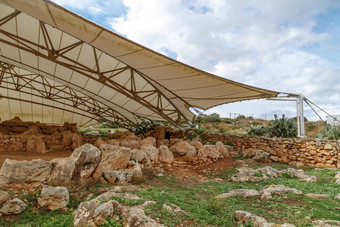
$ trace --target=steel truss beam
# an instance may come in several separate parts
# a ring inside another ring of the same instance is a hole
[[[190,121],[185,116],[173,103],[170,98],[166,97],[155,85],[157,83],[132,67],[126,66],[119,68],[113,68],[109,70],[102,71],[100,65],[100,56],[105,53],[93,47],[93,57],[95,60],[95,68],[93,69],[67,56],[65,54],[76,48],[81,48],[85,45],[89,45],[80,40],[66,47],[59,49],[56,48],[53,44],[48,30],[54,28],[48,25],[43,22],[39,21],[39,28],[43,38],[43,43],[36,43],[19,36],[16,34],[10,33],[0,28],[0,33],[7,37],[4,39],[0,38],[0,42],[18,49],[35,55],[50,61],[85,76],[90,79],[98,82],[112,89],[137,102],[157,114],[164,119],[176,125],[177,125],[183,120]],[[126,71],[129,71],[129,77],[130,85],[122,85],[114,81],[116,76]],[[136,89],[136,77],[145,81],[152,89],[145,91]],[[15,12],[0,19],[0,27],[7,22],[21,14],[16,10]],[[156,100],[156,104],[152,104],[147,98],[151,99],[151,101]],[[170,93],[176,98],[179,98],[183,103],[184,101],[174,94]],[[174,115],[178,116],[174,119],[168,115]],[[165,105],[162,100],[166,100],[169,104]],[[63,35],[67,35],[67,34],[61,31]],[[97,98],[93,97],[92,102]],[[82,100],[85,101],[84,97]]]
[[[135,126],[134,122],[133,122],[121,115],[111,108],[88,96],[86,96],[65,85],[52,85],[50,81],[43,76],[30,73],[26,74],[19,74],[14,67],[6,63],[0,62],[0,76],[2,83],[0,83],[0,88],[20,92],[51,101],[64,105],[66,107],[70,107],[81,111],[85,111],[93,116],[86,116],[92,119],[104,119],[123,126],[127,128],[131,128]],[[70,110],[66,108],[59,108],[60,109],[70,112]],[[36,90],[36,93],[31,92]],[[24,101],[28,100],[21,100]]]

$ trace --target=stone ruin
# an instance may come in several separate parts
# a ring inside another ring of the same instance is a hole
[[[46,153],[50,151],[71,151],[82,145],[82,138],[78,131],[76,124],[73,124],[65,122],[63,126],[51,125],[38,122],[27,122],[23,121],[18,117],[0,123],[0,152],[10,151],[11,152],[19,152],[24,151],[31,152]]]

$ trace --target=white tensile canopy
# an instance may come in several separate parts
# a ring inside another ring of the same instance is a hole
[[[27,121],[38,121],[46,123],[61,124],[66,121],[76,123],[80,125],[90,125],[96,123],[98,119],[106,119],[126,127],[132,127],[143,119],[166,121],[177,124],[183,121],[192,121],[195,116],[189,108],[197,108],[205,110],[217,105],[245,100],[274,97],[280,93],[242,84],[216,76],[189,66],[169,58],[131,41],[75,14],[49,1],[43,0],[0,0],[0,117],[4,120],[18,116]]]

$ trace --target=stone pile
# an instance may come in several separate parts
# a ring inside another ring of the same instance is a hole
[[[244,136],[225,134],[221,134],[203,133],[202,138],[208,141],[213,141],[232,142],[240,151],[244,150],[253,151],[260,150],[270,153],[269,159],[272,161],[289,164],[300,167],[304,165],[315,167],[335,167],[340,168],[340,140],[336,141],[329,140],[309,139],[310,138],[302,139],[280,138],[272,138],[252,136],[242,135]]]
[[[121,197],[130,200],[142,199],[132,194],[124,193],[118,193],[110,191],[98,196],[94,199],[80,203],[79,207],[73,212],[74,221],[73,222],[74,226],[99,226],[104,224],[105,220],[109,217],[113,218],[118,221],[121,215],[123,221],[123,226],[141,226],[158,227],[163,226],[155,221],[155,220],[145,215],[144,208],[149,205],[155,204],[155,201],[146,201],[141,205],[132,206],[132,207],[125,206],[113,199],[110,198],[115,197]]]
[[[217,199],[227,198],[235,196],[241,196],[245,199],[249,198],[254,197],[260,196],[261,199],[271,199],[273,194],[279,195],[287,193],[297,194],[299,195],[303,194],[302,191],[292,188],[287,187],[283,185],[270,185],[266,187],[259,191],[251,189],[239,189],[233,190],[227,193],[224,193],[215,197]]]
[[[238,210],[233,213],[234,217],[234,221],[236,222],[237,226],[242,225],[243,227],[243,224],[247,226],[250,225],[254,227],[279,227],[277,226],[284,227],[295,227],[295,225],[286,223],[282,224],[268,223],[264,218],[248,212]]]
[[[237,174],[233,175],[230,179],[234,182],[256,182],[270,179],[271,178],[275,178],[280,177],[282,173],[286,173],[290,175],[292,177],[296,177],[307,182],[314,182],[318,181],[316,176],[311,176],[307,174],[301,169],[288,168],[288,169],[280,171],[270,166],[266,166],[266,167],[255,169],[250,168],[246,167],[242,167],[237,169]]]

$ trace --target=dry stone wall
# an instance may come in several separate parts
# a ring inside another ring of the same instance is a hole
[[[260,149],[270,153],[270,160],[277,162],[291,164],[303,164],[314,167],[335,167],[340,168],[340,140],[336,141],[329,140],[309,139],[274,138],[270,138],[242,135],[216,134],[204,133],[202,137],[206,140],[213,141],[232,142],[238,149],[243,150],[249,149],[250,150],[256,150]]]
[[[78,133],[77,129],[76,124],[64,123],[64,125],[56,126],[58,125],[48,125],[43,123],[37,122],[26,122],[17,117],[10,120],[1,122],[0,125],[0,152],[6,152],[4,151],[15,152],[19,152],[24,151],[31,152],[46,153],[50,151],[63,151],[72,150],[82,145],[82,136]]]

